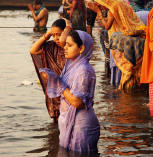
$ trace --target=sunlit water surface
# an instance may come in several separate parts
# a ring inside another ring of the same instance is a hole
[[[40,33],[33,33],[32,28],[25,28],[33,26],[33,19],[26,17],[31,13],[28,11],[20,10],[16,11],[4,10],[0,12],[0,90],[0,157],[40,157],[44,156],[53,157],[70,157],[76,155],[61,151],[60,150],[58,144],[58,127],[50,118],[46,110],[44,96],[41,88],[37,83],[37,77],[35,71],[29,52],[31,45],[40,37]],[[93,31],[94,45],[94,53],[91,62],[96,72],[97,79],[95,95],[95,101],[94,108],[100,122],[101,129],[101,133],[98,145],[99,157],[117,157],[126,156],[137,157],[135,156],[149,157],[153,157],[153,124],[151,119],[150,119],[148,110],[144,104],[148,102],[147,90],[139,89],[130,94],[119,91],[110,86],[109,79],[105,76],[104,63],[104,57],[99,40],[100,28],[95,27]],[[57,17],[57,13],[49,11],[49,16],[48,27],[50,27],[52,23]],[[22,85],[22,81],[28,81],[31,85]],[[1,28],[3,27],[10,27],[8,28]],[[23,28],[16,28],[18,27],[25,27]],[[17,27],[15,28],[9,28],[11,27]]]

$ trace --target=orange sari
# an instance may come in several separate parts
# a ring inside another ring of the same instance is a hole
[[[153,7],[149,13],[147,21],[147,30],[145,43],[144,52],[142,64],[141,75],[140,82],[143,83],[152,83],[153,81]]]

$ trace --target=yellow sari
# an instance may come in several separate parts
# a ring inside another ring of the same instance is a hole
[[[132,34],[133,36],[136,32],[136,30],[141,28],[143,29],[144,24],[141,20],[133,10],[131,6],[124,0],[95,0],[97,3],[109,9],[108,13],[109,15],[109,11],[114,17],[114,21],[111,27],[108,31],[109,37],[110,40],[112,33],[117,32],[122,32],[123,35]],[[115,63],[117,67],[121,70],[122,74],[120,82],[119,89],[124,89],[128,90],[134,87],[135,85],[140,83],[140,78],[141,60],[142,62],[141,58],[137,61],[136,66],[134,66],[124,57],[124,53],[123,53],[118,50],[111,50],[112,55]]]
[[[122,32],[123,34],[127,32],[130,32],[134,34],[135,30],[139,27],[140,29],[140,26],[144,25],[144,24],[133,10],[131,6],[124,0],[96,0],[94,1],[101,5],[109,9],[109,10],[113,15],[115,20],[114,21],[111,28],[108,30],[109,34],[109,38],[113,32]]]

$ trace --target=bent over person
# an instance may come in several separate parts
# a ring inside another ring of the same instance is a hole
[[[47,31],[46,24],[47,26],[48,16],[48,11],[43,4],[41,0],[35,0],[33,7],[31,4],[28,4],[28,7],[29,9],[32,13],[32,17],[35,23],[34,29],[32,29],[36,32],[38,32]]]

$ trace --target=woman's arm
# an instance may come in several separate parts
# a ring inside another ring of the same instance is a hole
[[[85,108],[85,105],[84,105],[82,100],[79,98],[70,93],[70,90],[67,88],[65,89],[63,94],[66,100],[72,105],[76,108],[80,109],[81,108]]]
[[[39,54],[43,52],[43,50],[41,48],[42,46],[45,42],[47,40],[50,38],[51,34],[52,33],[48,32],[42,36],[39,40],[35,42],[30,50],[30,53],[33,54]]]
[[[109,11],[108,10],[108,14],[107,18],[103,18],[101,10],[95,2],[86,2],[87,7],[95,12],[97,12],[98,19],[99,19],[102,25],[103,26],[104,26],[106,30],[109,30],[111,27],[113,23],[114,19],[114,18],[113,14]]]
[[[70,21],[64,18],[65,22],[66,22],[66,26],[61,35],[59,40],[60,42],[60,46],[63,47],[65,46],[66,40],[67,37],[69,33],[72,29],[72,25]]]
[[[107,18],[103,18],[101,11],[98,11],[97,13],[100,20],[102,24],[105,28],[107,30],[109,30],[111,27],[114,21],[114,17],[110,11],[109,10]]]

